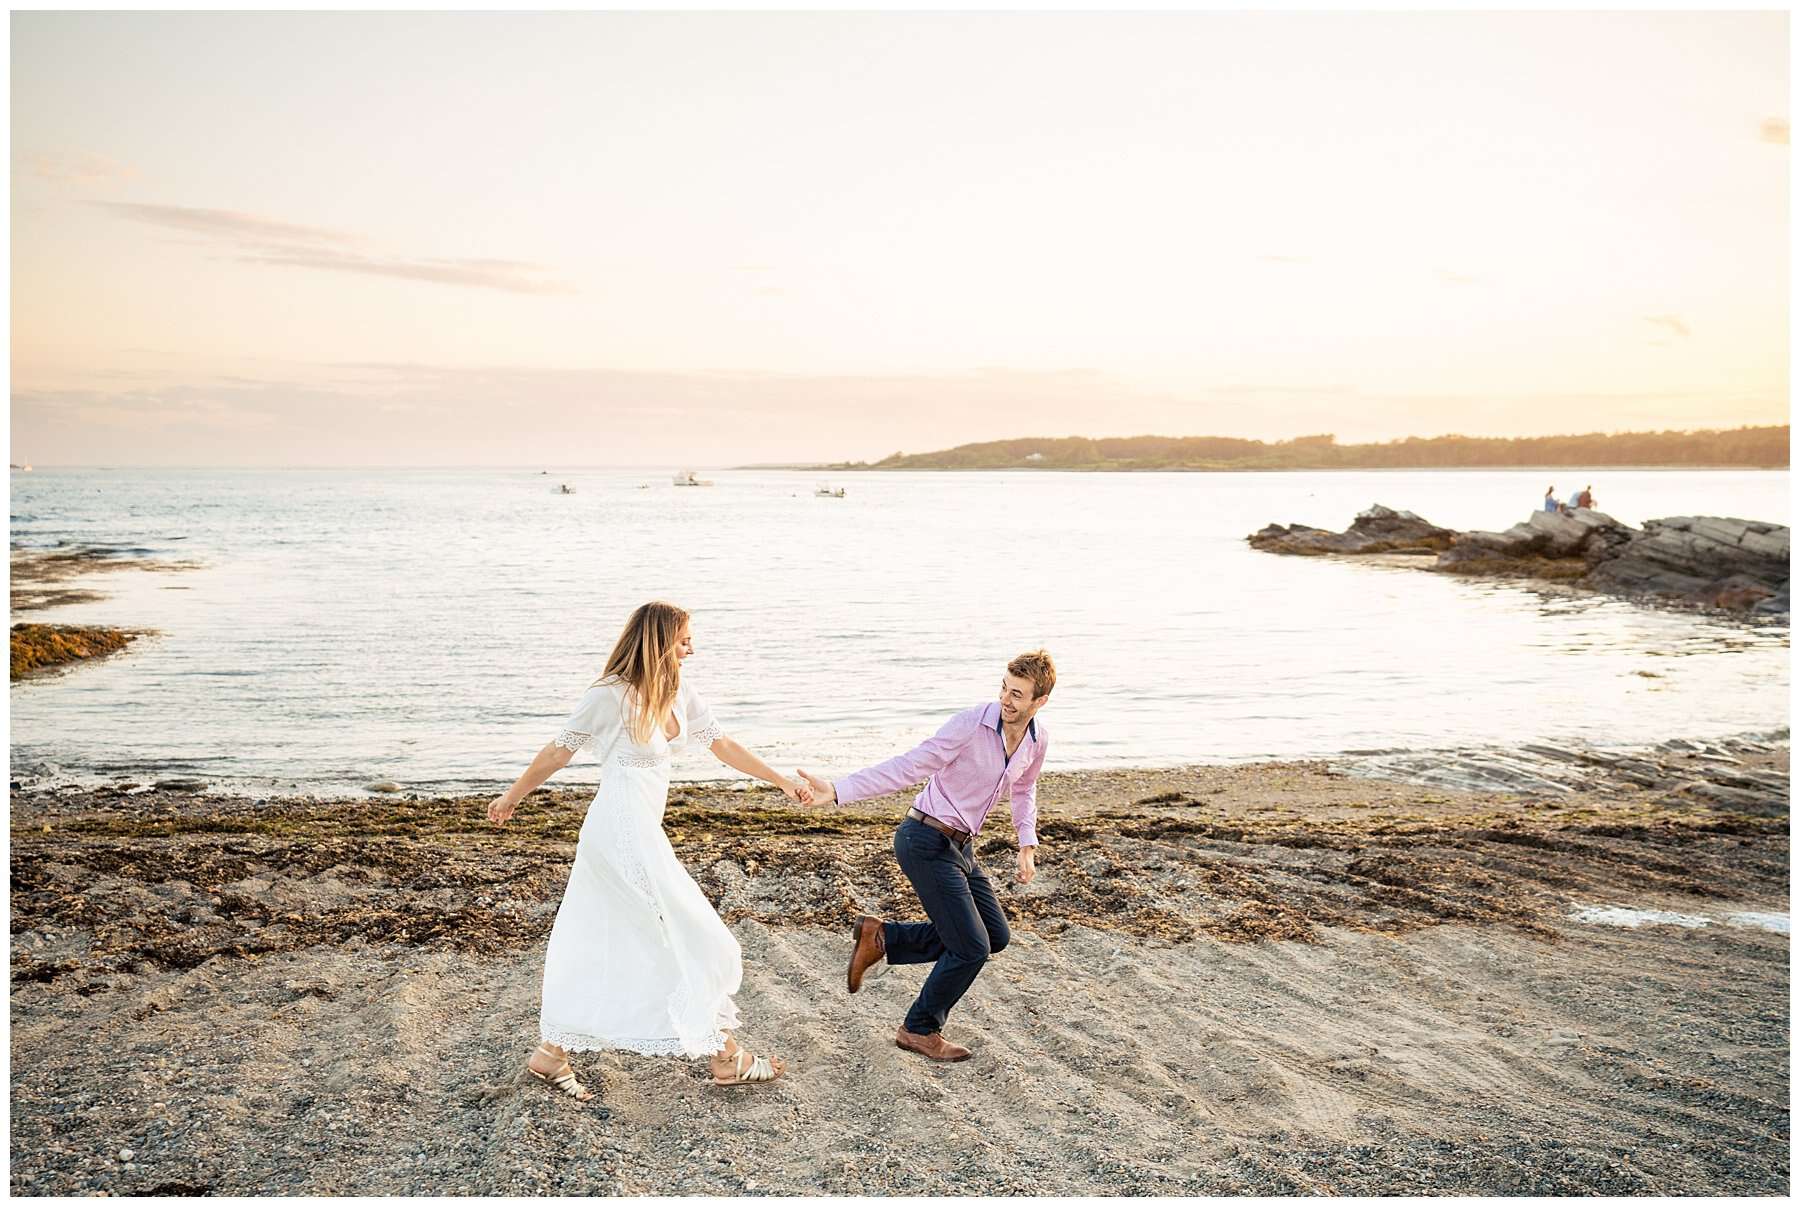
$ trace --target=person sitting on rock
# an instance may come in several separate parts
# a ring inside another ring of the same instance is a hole
[[[1551,513],[1559,513],[1562,509],[1562,503],[1554,497],[1555,488],[1553,484],[1545,491],[1542,510]]]
[[[1591,484],[1577,494],[1574,506],[1579,509],[1592,509],[1594,505]]]

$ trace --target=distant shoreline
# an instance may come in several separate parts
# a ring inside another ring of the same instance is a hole
[[[1164,466],[1150,467],[1102,466],[886,466],[870,463],[813,465],[757,465],[708,468],[708,472],[777,472],[855,473],[868,472],[897,473],[1121,473],[1271,473],[1390,473],[1445,472],[1472,473],[1525,471],[1646,472],[1753,470],[1759,472],[1788,472],[1791,467],[1738,464],[1679,465],[1675,464],[1591,464],[1464,466],[1349,467],[1339,466]]]
[[[1139,435],[1122,437],[1028,436],[968,443],[921,453],[897,452],[874,462],[837,462],[837,468],[930,468],[1050,469],[1131,471],[1524,468],[1550,467],[1578,469],[1640,465],[1674,468],[1785,468],[1791,464],[1791,430],[1786,424],[1691,431],[1596,432],[1524,437],[1488,437],[1453,434],[1341,445],[1330,432],[1275,441],[1213,435],[1195,436]]]
[[[1722,471],[1727,470],[1788,471],[1792,466],[1733,463],[1699,464],[1534,464],[1479,466],[1164,466],[1148,467],[1086,466],[883,466],[876,463],[825,463],[713,465],[695,462],[690,466],[698,472],[793,472],[826,473],[873,472],[1174,473],[1490,472],[1533,469],[1573,471]],[[208,465],[179,466],[157,465],[69,465],[38,465],[36,474],[72,471],[113,472],[280,472],[476,472],[541,474],[541,467],[508,465],[479,466],[457,465],[375,466],[318,465],[314,466]],[[658,465],[559,465],[554,472],[668,473],[673,463]]]

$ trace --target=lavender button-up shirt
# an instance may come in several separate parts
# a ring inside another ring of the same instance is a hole
[[[919,811],[973,835],[979,833],[987,814],[1004,794],[1010,791],[1012,817],[1020,847],[1036,846],[1036,785],[1045,757],[1048,739],[1034,718],[1010,761],[1007,757],[998,701],[956,713],[935,735],[908,752],[835,782],[837,800],[847,802],[875,797],[927,780],[913,806]]]

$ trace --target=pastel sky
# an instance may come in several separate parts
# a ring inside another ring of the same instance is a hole
[[[12,15],[12,459],[47,464],[701,465],[870,457],[1020,435],[1220,434],[1272,438],[1333,431],[1343,442],[1445,433],[1510,435],[1788,422],[1788,16],[1783,13],[1545,13],[1490,14],[16,14]]]

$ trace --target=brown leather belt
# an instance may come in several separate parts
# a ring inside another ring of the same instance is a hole
[[[955,828],[914,808],[909,808],[907,817],[920,822],[947,835],[959,843],[967,843],[972,837],[968,832]]]

